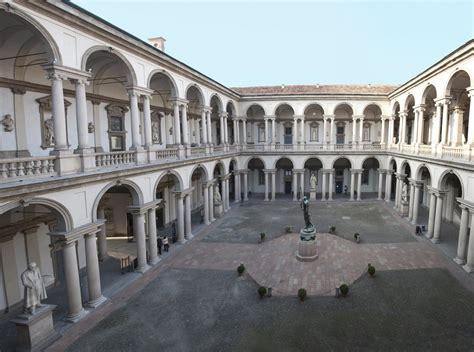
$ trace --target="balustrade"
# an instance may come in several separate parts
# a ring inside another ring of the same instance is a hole
[[[6,181],[16,179],[22,179],[30,177],[47,176],[56,175],[55,167],[56,157],[54,156],[47,156],[45,157],[32,157],[24,158],[4,159],[0,159],[0,181]]]

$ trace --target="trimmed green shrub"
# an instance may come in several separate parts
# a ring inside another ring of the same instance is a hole
[[[239,275],[242,275],[245,271],[245,266],[242,264],[241,264],[237,267],[237,271]]]
[[[354,236],[354,237],[357,241],[357,237],[361,236],[360,235],[359,233],[355,233]]]
[[[290,226],[286,226],[285,229],[286,234],[287,233],[291,233],[292,231],[292,227]]]
[[[371,277],[373,277],[374,276],[376,271],[374,266],[370,265],[368,267],[367,273],[368,272]]]
[[[261,299],[262,298],[267,294],[267,288],[262,286],[261,285],[258,289],[258,293]]]
[[[303,301],[304,301],[307,295],[307,293],[306,289],[302,288],[301,287],[298,291],[298,296],[302,302]]]
[[[262,242],[265,238],[266,236],[266,234],[262,232],[261,234],[260,232],[260,238]]]
[[[331,234],[335,233],[336,229],[337,228],[333,225],[331,226],[329,226],[328,230],[330,234]]]
[[[343,296],[346,296],[348,294],[349,290],[349,289],[348,285],[344,284],[343,283],[340,287],[340,291]]]

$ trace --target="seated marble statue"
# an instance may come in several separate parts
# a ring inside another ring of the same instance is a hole
[[[26,270],[21,274],[21,280],[24,287],[24,313],[34,315],[36,307],[41,307],[41,300],[47,298],[46,291],[43,279],[41,275],[40,271],[35,262],[31,262],[28,266]]]
[[[217,187],[214,193],[214,204],[220,204],[222,201],[222,199],[218,188]]]

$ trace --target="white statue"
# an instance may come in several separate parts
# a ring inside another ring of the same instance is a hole
[[[220,204],[222,201],[221,195],[219,191],[219,189],[220,188],[216,187],[214,193],[214,204]]]
[[[408,200],[408,195],[407,184],[405,183],[403,183],[402,187],[402,191],[401,198],[402,202],[407,202]]]
[[[310,191],[316,191],[317,182],[317,178],[314,173],[312,173],[310,179]]]
[[[95,124],[93,122],[89,122],[88,125],[88,133],[94,133],[95,131]]]
[[[51,117],[50,119],[44,121],[44,141],[47,146],[51,146],[54,145],[54,122],[53,118],[55,117]]]
[[[152,121],[151,125],[152,133],[152,141],[154,144],[158,144],[160,140],[159,129],[159,122],[157,121]]]
[[[41,300],[47,298],[46,291],[43,279],[41,275],[40,271],[35,262],[31,262],[28,266],[26,270],[21,274],[21,280],[24,287],[24,312],[32,315],[36,313],[35,312],[36,307],[41,307]]]
[[[14,129],[14,120],[11,115],[12,114],[6,114],[3,119],[2,122],[3,127],[4,125],[4,131],[9,132],[13,131]]]

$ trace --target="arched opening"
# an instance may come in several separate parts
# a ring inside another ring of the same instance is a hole
[[[305,132],[304,140],[310,143],[322,143],[323,139],[324,111],[320,104],[312,104],[307,106],[304,112],[305,120],[305,124],[309,126],[309,131]]]
[[[272,126],[268,126],[269,140],[273,143],[281,144],[283,141],[283,144],[293,144],[302,141],[303,135],[304,126],[301,126],[301,122],[297,122],[294,118],[294,111],[292,107],[288,104],[281,104],[276,108],[275,113],[276,120],[274,124],[275,128],[274,132],[271,127]]]
[[[293,170],[293,163],[290,159],[286,158],[281,158],[275,163],[276,172],[276,176],[275,183],[272,182],[275,190],[272,189],[272,194],[279,193],[289,197],[293,194],[297,193],[298,198],[302,197],[303,191],[303,184],[301,181],[299,187],[298,186],[294,176],[292,175],[296,175]]]
[[[335,121],[334,119],[335,127],[333,133],[335,133],[334,137],[330,133],[330,131],[326,133],[331,141],[336,139],[336,144],[341,144],[354,143],[357,141],[357,137],[355,133],[357,125],[357,122],[353,118],[354,113],[352,108],[349,104],[343,103],[337,106],[334,111]],[[351,135],[351,128],[352,130],[352,138]]]
[[[226,201],[229,194],[226,194],[226,190],[224,176],[226,174],[224,165],[222,162],[218,162],[215,166],[213,172],[213,179],[216,180],[213,186],[213,194],[214,216],[218,218],[222,216],[224,212],[228,210]]]
[[[223,127],[220,122],[220,116],[223,111],[223,105],[221,100],[218,95],[213,95],[210,101],[211,111],[212,138],[212,140],[216,142],[215,144],[224,145],[224,132]]]
[[[366,143],[380,143],[382,134],[382,124],[381,117],[382,113],[381,109],[378,105],[374,104],[370,104],[365,108],[363,112],[364,118],[362,125],[362,134],[359,142]],[[384,126],[384,130],[383,134],[386,135],[388,127],[388,124]]]
[[[439,141],[439,137],[440,129],[438,129],[437,134],[439,135],[435,135],[436,112],[435,99],[437,98],[437,94],[436,89],[433,85],[429,85],[425,90],[422,97],[422,103],[424,106],[423,121],[421,125],[422,127],[422,144],[432,144],[432,140]]]
[[[241,192],[238,189],[240,185],[238,184],[237,183],[236,177],[237,165],[235,160],[231,160],[230,164],[229,165],[229,175],[230,173],[229,182],[229,200],[231,201],[235,201],[240,198],[240,194],[237,198],[237,194]]]
[[[451,78],[448,83],[446,90],[446,95],[453,97],[449,106],[448,115],[446,137],[442,136],[442,140],[445,139],[446,143],[452,146],[460,146],[467,143],[470,144],[474,143],[474,132],[469,130],[469,121],[471,101],[472,97],[469,97],[467,88],[472,87],[472,81],[469,75],[464,71],[457,71]]]
[[[240,143],[244,143],[247,141],[246,137],[241,130],[240,121],[238,120],[233,121],[236,117],[236,111],[235,107],[233,103],[229,101],[226,107],[227,117],[228,115],[227,122],[227,128],[229,135],[229,143],[235,144]],[[234,122],[237,130],[236,131],[233,127]]]
[[[388,172],[387,177],[389,178],[386,182],[386,193],[385,200],[388,201],[395,200],[396,191],[397,177],[396,179],[395,174],[397,171],[397,164],[396,162],[393,158],[389,163]]]
[[[266,143],[265,138],[265,128],[264,121],[265,111],[259,104],[255,104],[250,106],[247,110],[246,114],[247,118],[247,122],[249,123],[248,134],[250,135],[249,139],[250,141],[248,144],[252,145],[254,143]]]
[[[320,181],[322,178],[322,174],[321,172],[323,168],[323,164],[319,158],[310,158],[305,161],[304,166],[304,184],[303,188],[305,195],[311,187],[310,182],[311,176],[314,174],[316,178],[316,193],[322,193],[322,184]]]
[[[413,95],[408,95],[405,105],[405,111],[406,115],[403,134],[402,139],[402,143],[410,144],[414,144],[415,140],[414,132],[415,130],[415,114],[414,110],[415,102]]]
[[[395,102],[392,112],[392,117],[394,118],[393,125],[393,135],[388,138],[392,138],[391,144],[392,143],[397,145],[400,141],[400,134],[399,136],[401,125],[401,119],[399,114],[400,112],[400,104],[397,102]]]
[[[188,101],[188,116],[190,127],[190,132],[189,130],[191,146],[199,146],[203,143],[202,132],[202,115],[204,103],[204,98],[202,93],[200,89],[196,86],[190,86],[186,92],[186,98]]]
[[[262,160],[258,158],[253,158],[248,161],[247,168],[249,170],[248,174],[249,186],[249,198],[262,199],[265,191],[265,176],[264,172],[265,166]]]
[[[335,175],[334,180],[335,178],[335,191],[336,195],[339,194],[345,196],[343,197],[348,197],[353,190],[350,189],[351,170],[352,166],[351,162],[346,158],[342,157],[335,160],[333,164],[333,167]]]
[[[208,180],[206,170],[201,166],[197,166],[194,170],[191,175],[190,186],[191,184],[192,192],[191,210],[192,212],[192,226],[196,227],[204,223],[204,209],[205,203],[204,198],[204,192],[206,192],[205,184]]]
[[[375,158],[372,157],[365,160],[362,165],[362,170],[361,178],[362,176],[361,185],[361,190],[364,194],[364,198],[376,198],[379,185],[379,181],[378,172],[380,165],[379,161]]]
[[[163,72],[155,72],[150,76],[149,83],[149,88],[153,90],[152,97],[150,104],[150,111],[152,122],[152,140],[153,144],[163,148],[169,146],[176,144],[175,135],[176,137],[174,122],[174,109],[173,102],[178,95],[176,85],[175,83],[169,75]],[[190,105],[194,104],[190,101]]]
[[[159,234],[171,238],[173,243],[177,241],[177,230],[178,208],[178,198],[182,190],[182,186],[180,180],[175,173],[168,172],[162,175],[156,184],[155,191],[155,195],[156,199],[161,199],[160,205],[156,211],[156,223]]]

